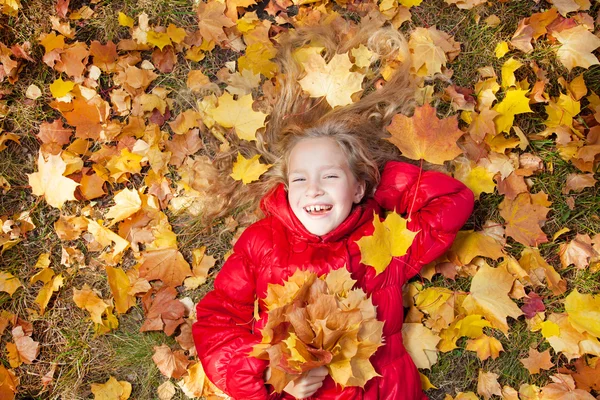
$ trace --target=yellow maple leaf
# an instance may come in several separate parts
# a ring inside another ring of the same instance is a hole
[[[574,67],[578,67],[588,68],[592,65],[599,64],[599,60],[592,53],[596,48],[600,47],[600,39],[592,33],[583,25],[579,25],[572,28],[563,30],[559,32],[553,32],[553,36],[562,44],[557,51],[557,57],[570,72]]]
[[[496,130],[498,133],[505,132],[509,132],[513,124],[515,115],[525,113],[532,112],[529,106],[529,100],[526,95],[527,90],[520,90],[516,89],[507,91],[504,99],[493,107],[493,110],[500,114],[493,120],[496,126]]]
[[[376,270],[376,274],[383,272],[387,267],[393,258],[405,255],[418,232],[413,232],[407,229],[407,220],[403,218],[395,212],[391,212],[382,223],[378,214],[374,214],[373,222],[375,229],[372,235],[363,237],[356,242],[360,248],[361,254],[361,263],[371,266]]]
[[[364,68],[369,67],[373,58],[374,54],[368,47],[361,43],[358,47],[351,49],[351,53],[355,60],[355,65],[360,68]]]
[[[186,396],[190,398],[195,398],[202,397],[206,381],[208,380],[206,376],[203,368],[201,362],[197,362],[190,366],[187,370],[188,374],[184,376],[182,380],[178,382],[178,384]]]
[[[584,294],[580,294],[576,288],[565,299],[565,309],[568,314],[569,323],[579,332],[587,332],[600,339],[600,295]]]
[[[11,297],[18,288],[23,286],[18,278],[8,272],[0,271],[0,291],[8,293]]]
[[[177,27],[177,26],[171,23],[167,28],[167,34],[171,41],[175,43],[180,43],[185,39],[186,35],[185,29]]]
[[[304,91],[308,92],[311,97],[325,97],[331,107],[343,106],[353,103],[351,95],[362,90],[362,82],[364,78],[363,74],[356,72],[349,72],[353,66],[350,60],[348,54],[337,54],[327,63],[319,54],[308,54],[308,59],[303,65],[307,74],[298,82]]]
[[[105,261],[112,263],[117,263],[121,258],[125,250],[129,247],[130,243],[128,241],[109,229],[103,226],[101,220],[96,221],[86,218],[88,225],[87,229],[94,237],[94,239],[104,247],[111,246],[114,242],[114,245],[112,253],[107,253],[103,254]]]
[[[484,320],[482,316],[476,314],[472,314],[466,316],[460,320],[457,321],[456,328],[458,328],[460,336],[467,336],[475,339],[481,337],[483,334],[483,328],[492,326],[488,321]]]
[[[501,342],[496,339],[496,338],[485,335],[482,335],[476,339],[472,339],[467,341],[466,350],[473,351],[477,353],[479,359],[483,361],[491,357],[494,359],[498,358],[500,351],[504,351]]]
[[[53,32],[47,34],[43,34],[40,38],[40,43],[45,49],[45,54],[47,54],[53,50],[57,48],[64,49],[65,45],[64,41],[65,37],[62,35],[57,35]]]
[[[454,178],[459,180],[465,184],[474,194],[477,201],[480,197],[481,193],[493,193],[496,187],[496,183],[493,179],[495,174],[482,166],[478,166],[474,162],[464,159],[462,160],[455,160],[454,165],[455,165]]]
[[[20,0],[0,0],[0,12],[7,15],[15,17],[16,15],[17,17],[18,9],[21,7]]]
[[[509,52],[508,42],[503,41],[499,43],[498,43],[495,49],[495,54],[496,58],[502,58],[505,54]]]
[[[217,123],[226,128],[235,128],[236,133],[240,139],[251,141],[256,140],[256,131],[265,126],[264,122],[267,115],[261,112],[252,110],[253,99],[251,94],[239,97],[236,102],[231,94],[225,92],[218,100],[218,106],[211,110],[206,111]]]
[[[134,26],[134,21],[133,19],[122,12],[119,12],[118,17],[118,22],[120,26],[124,26],[126,27],[133,28]]]
[[[110,376],[109,380],[102,384],[91,384],[91,392],[95,395],[94,400],[126,400],[130,397],[132,390],[132,386],[129,382],[125,381],[117,381],[117,379],[112,376]]]
[[[66,201],[72,200],[76,200],[74,194],[75,190],[79,184],[72,180],[63,176],[67,165],[59,155],[49,155],[47,163],[40,151],[38,158],[38,167],[39,171],[28,175],[29,181],[33,194],[40,196],[44,196],[48,204],[57,208],[61,208]]]
[[[245,184],[258,180],[260,176],[270,168],[271,164],[261,164],[259,160],[260,156],[258,154],[254,156],[250,159],[247,159],[238,152],[237,159],[233,166],[233,171],[231,177],[236,180],[241,180]]]
[[[501,87],[506,89],[507,88],[516,85],[516,79],[513,73],[523,65],[520,61],[519,61],[511,57],[511,58],[506,61],[503,65],[501,69]]]
[[[216,259],[212,256],[205,254],[206,250],[206,246],[202,246],[201,248],[195,249],[192,252],[192,272],[193,276],[185,279],[184,284],[187,289],[195,289],[205,282],[208,277],[208,271],[216,264]]]
[[[121,268],[114,268],[110,266],[105,267],[110,288],[115,300],[115,308],[117,312],[122,314],[127,312],[136,302],[135,296],[129,295],[132,288],[131,283],[126,273]]]
[[[102,315],[109,306],[85,283],[81,291],[73,287],[73,299],[75,303],[79,308],[87,310],[90,314],[92,321],[98,324],[102,324]]]
[[[573,119],[581,110],[579,101],[575,101],[571,96],[561,93],[561,94],[557,102],[551,101],[545,108],[549,118],[545,121],[546,127],[553,128],[561,126],[567,126],[573,129]]]
[[[516,319],[524,313],[519,308],[508,296],[515,279],[507,270],[505,266],[494,268],[484,264],[478,271],[473,278],[470,293],[463,302],[462,307],[470,314],[479,314],[484,316],[495,328],[500,329],[506,336],[508,333],[508,325],[506,319],[509,316]]]
[[[56,98],[60,98],[65,96],[75,87],[75,83],[70,81],[63,81],[62,78],[57,78],[50,86],[50,90],[52,95]]]
[[[277,51],[273,45],[269,43],[259,42],[254,42],[247,47],[245,54],[238,59],[238,67],[240,72],[247,70],[251,71],[255,74],[261,74],[268,78],[272,78],[278,70],[277,64],[270,60],[276,56]]]
[[[111,207],[106,215],[106,219],[113,219],[111,226],[117,222],[126,219],[141,209],[142,203],[141,199],[137,190],[125,188],[125,189],[117,193],[114,197],[115,205]]]
[[[155,46],[160,48],[161,51],[165,46],[171,45],[171,39],[167,33],[162,32],[148,31],[147,34],[147,42]]]

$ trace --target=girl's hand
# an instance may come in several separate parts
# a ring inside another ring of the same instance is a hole
[[[284,388],[284,392],[288,393],[298,399],[303,399],[312,396],[323,384],[324,380],[328,374],[328,369],[324,366],[313,369],[304,375],[291,382]],[[265,372],[265,380],[268,380],[271,374],[270,367]]]

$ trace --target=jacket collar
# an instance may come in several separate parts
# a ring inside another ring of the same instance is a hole
[[[276,218],[295,236],[302,240],[315,243],[324,242],[334,242],[348,236],[360,226],[369,221],[372,221],[374,212],[380,213],[379,207],[373,199],[368,199],[363,203],[354,206],[349,216],[337,228],[323,236],[318,236],[311,233],[305,228],[292,211],[287,198],[287,192],[283,183],[280,183],[267,194],[261,201],[261,208],[266,216],[272,216]]]

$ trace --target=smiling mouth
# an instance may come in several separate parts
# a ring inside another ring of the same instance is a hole
[[[331,210],[333,206],[331,205],[312,205],[314,206],[309,206],[302,208],[310,215],[321,215],[325,214]]]

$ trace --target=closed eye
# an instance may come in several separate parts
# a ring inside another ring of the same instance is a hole
[[[334,175],[327,175],[329,176],[324,177],[328,179],[329,178],[338,178],[338,176]]]
[[[293,181],[291,182],[297,182],[306,180],[303,178],[296,178],[291,180]]]

